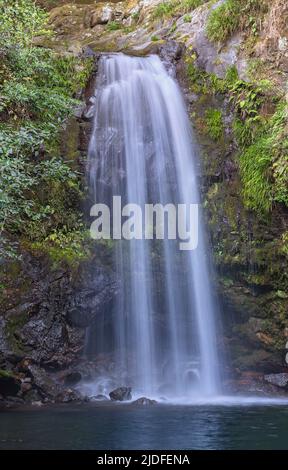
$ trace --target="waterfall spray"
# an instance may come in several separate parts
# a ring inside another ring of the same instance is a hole
[[[179,242],[166,238],[162,240],[148,239],[116,240],[114,244],[114,259],[117,276],[121,284],[121,294],[115,300],[113,322],[111,331],[115,369],[119,375],[119,385],[126,381],[140,394],[151,396],[167,396],[178,397],[198,395],[216,395],[219,391],[219,362],[216,345],[216,321],[209,275],[209,260],[200,210],[198,229],[198,245],[194,251],[179,251]],[[183,99],[177,83],[169,76],[159,58],[153,55],[145,58],[131,57],[121,54],[113,54],[101,57],[95,96],[95,113],[93,133],[90,141],[88,166],[90,186],[95,203],[112,205],[113,197],[120,196],[125,203],[136,204],[142,208],[146,204],[199,204],[199,192],[197,186],[196,164],[197,150]],[[96,332],[95,342],[101,344]]]

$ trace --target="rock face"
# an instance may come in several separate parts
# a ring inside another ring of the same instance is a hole
[[[114,390],[109,393],[110,399],[113,401],[128,401],[132,400],[131,387],[120,387]]]
[[[102,25],[106,24],[114,19],[114,13],[112,8],[108,6],[104,6],[100,11],[93,12],[91,16],[90,24],[91,28],[92,28],[98,24]]]
[[[50,271],[49,265],[27,253],[21,262],[22,274],[29,285],[29,290],[19,297],[9,298],[9,304],[5,307],[2,318],[3,326],[1,333],[0,353],[13,363],[19,358],[27,357],[46,367],[67,367],[75,361],[83,350],[85,332],[84,328],[91,324],[105,305],[108,306],[117,290],[117,285],[109,268],[99,266],[94,269],[93,262],[81,267],[77,274],[77,280],[73,281],[72,274],[69,270],[59,269],[55,271]]]
[[[56,399],[59,394],[61,389],[49,376],[44,370],[37,366],[33,364],[28,363],[26,369],[28,373],[32,379],[32,383],[38,391],[40,395],[44,397],[47,396],[52,399]],[[28,361],[24,361],[24,363],[26,362]]]
[[[264,378],[266,382],[271,383],[271,384],[283,389],[283,388],[288,390],[288,373],[280,373],[278,374],[273,374],[265,375]]]
[[[73,386],[77,384],[81,381],[82,377],[81,373],[78,371],[71,371],[66,374],[64,378],[64,384],[67,386]]]
[[[148,406],[157,404],[157,401],[155,400],[144,397],[140,397],[140,398],[132,402],[133,406],[134,405]]]
[[[73,387],[83,378],[79,370],[74,370],[73,366],[79,363],[84,349],[86,328],[96,322],[105,309],[107,322],[111,321],[111,305],[119,290],[111,264],[111,248],[94,243],[86,260],[74,265],[64,261],[54,262],[48,254],[25,247],[17,247],[22,255],[16,260],[9,260],[1,265],[1,283],[5,284],[5,289],[0,291],[0,395],[18,398],[24,402],[59,401],[64,402],[78,400],[80,395],[66,387]],[[88,143],[90,122],[83,121],[82,117],[85,106],[84,102],[76,111],[63,134],[62,153],[69,159],[73,158],[81,170],[82,160],[86,155]],[[87,86],[86,96],[88,102],[94,88],[92,76],[90,92]],[[97,62],[97,57],[85,49]],[[84,128],[86,135],[83,139]],[[62,375],[58,378],[59,370]]]

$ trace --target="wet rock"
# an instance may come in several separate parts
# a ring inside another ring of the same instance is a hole
[[[75,292],[69,303],[69,310],[66,317],[68,322],[73,325],[79,327],[86,327],[94,321],[101,312],[109,310],[112,303],[119,291],[119,285],[115,278],[115,275],[107,268],[103,268],[94,265],[93,269],[87,273],[85,281],[85,287],[83,286],[81,290]]]
[[[81,394],[75,390],[71,389],[64,389],[66,390],[62,390],[56,397],[56,400],[54,400],[58,403],[68,403],[78,401],[76,402],[82,401],[83,398]]]
[[[171,40],[166,42],[163,46],[161,46],[159,51],[159,55],[167,70],[170,75],[174,77],[176,76],[176,64],[177,62],[181,57],[183,50],[182,46],[178,43],[175,41]]]
[[[32,401],[32,406],[39,407],[43,406],[43,403],[40,401]]]
[[[82,378],[82,376],[80,372],[78,371],[71,371],[73,372],[69,372],[64,378],[64,384],[69,386],[73,386],[80,382]]]
[[[116,389],[109,393],[110,399],[113,401],[128,401],[132,400],[132,396],[131,391],[132,391],[131,387],[120,387]]]
[[[277,374],[269,374],[264,376],[264,380],[267,382],[280,388],[288,390],[288,373],[281,373]]]
[[[82,264],[77,276],[73,278],[69,267],[53,271],[45,258],[24,253],[19,267],[19,279],[25,279],[29,288],[26,292],[17,292],[17,277],[9,302],[9,309],[5,305],[1,306],[5,315],[0,317],[0,356],[5,358],[3,369],[9,361],[14,368],[23,358],[28,357],[34,364],[40,364],[51,370],[63,369],[69,367],[78,360],[84,348],[85,334],[85,327],[91,324],[104,309],[111,310],[109,307],[119,290],[115,275],[109,266],[109,252],[102,249],[103,263],[102,265],[98,256],[97,267],[93,257],[86,263]],[[103,264],[107,262],[107,267]]]
[[[24,394],[28,392],[32,389],[32,387],[31,383],[23,382],[21,384],[21,393]]]
[[[55,383],[47,373],[44,369],[42,369],[36,365],[32,364],[28,364],[27,371],[31,374],[33,386],[37,388],[41,396],[45,397],[47,396],[54,399],[58,396],[61,390],[60,386]]]
[[[87,121],[93,120],[92,119],[95,113],[95,109],[96,97],[94,96],[92,96],[89,100],[87,105],[83,111],[82,115],[82,119],[83,119]]]
[[[74,108],[74,113],[73,111],[74,117],[76,117],[77,119],[81,119],[84,112],[86,108],[86,107],[85,103],[83,103],[78,106]]]
[[[140,397],[140,398],[132,402],[133,405],[139,405],[146,406],[153,405],[157,404],[157,401],[155,400],[144,397]]]
[[[225,389],[230,393],[234,394],[258,396],[263,397],[282,396],[281,391],[274,385],[265,381],[263,374],[258,372],[248,371],[242,373],[238,378],[231,380],[227,380],[224,384]]]
[[[15,396],[8,396],[7,395],[6,400],[9,402],[13,404],[21,405],[24,404],[24,400],[22,398]]]
[[[31,390],[25,393],[23,397],[26,403],[41,402],[42,400],[42,398],[39,392],[35,389],[31,389]]]

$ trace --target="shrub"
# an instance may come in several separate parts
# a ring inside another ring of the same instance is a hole
[[[1,50],[0,83],[0,110],[2,121],[0,128],[0,233],[2,239],[9,240],[9,234],[14,234],[29,240],[43,240],[54,230],[72,231],[78,226],[81,215],[79,206],[82,196],[78,176],[60,156],[59,143],[59,132],[65,120],[77,102],[74,98],[76,93],[85,83],[91,72],[92,60],[84,61],[78,58],[63,57],[48,49],[38,48],[32,45],[33,36],[40,33],[45,26],[46,15],[30,0],[17,0],[13,2],[6,0],[0,0],[0,6],[4,7],[0,13],[0,46]],[[1,256],[11,253],[8,240],[1,252]]]
[[[179,1],[177,0],[171,0],[169,1],[164,1],[158,4],[155,8],[153,12],[153,18],[158,18],[162,19],[166,17],[173,16],[173,15],[177,10],[179,6]]]
[[[153,18],[156,19],[158,18],[163,19],[168,17],[172,17],[175,15],[179,16],[184,13],[190,12],[207,1],[208,0],[167,0],[169,1],[164,1],[158,4],[155,8],[153,12]],[[186,22],[188,17],[186,15]]]
[[[191,15],[186,14],[183,18],[183,20],[186,24],[187,23],[191,22]]]
[[[268,145],[267,139],[262,138],[244,150],[240,158],[240,170],[243,186],[243,193],[244,201],[247,207],[261,213],[269,211],[271,209],[272,201],[272,183],[270,170],[270,166],[272,159],[271,150]]]
[[[261,134],[251,145],[243,149],[240,159],[240,168],[243,185],[243,195],[247,206],[259,212],[267,212],[271,207],[273,201],[283,203],[288,206],[288,138],[286,126],[287,118],[287,108],[286,103],[279,105],[273,117],[269,120]]]
[[[212,10],[210,14],[208,19],[206,32],[209,39],[216,42],[224,41],[236,31],[239,26],[240,20],[240,13],[241,9],[239,0],[228,0],[223,3],[217,8]]]
[[[185,10],[183,11],[191,11],[195,9],[201,5],[207,2],[207,0],[183,0],[179,3],[181,3],[181,8]]]
[[[6,46],[11,45],[30,46],[34,37],[41,34],[47,34],[45,27],[48,16],[46,12],[35,5],[35,2],[31,0],[0,0],[0,44],[4,44]]]
[[[190,57],[186,57],[188,77],[194,92],[206,94],[224,94],[229,100],[234,114],[233,129],[239,148],[239,160],[244,202],[247,207],[256,211],[260,214],[265,214],[270,210],[274,202],[279,202],[288,206],[288,141],[287,122],[288,114],[286,101],[282,102],[278,90],[276,94],[267,80],[261,80],[256,83],[248,83],[239,79],[235,66],[229,68],[224,79],[220,79],[213,74],[209,74],[194,65],[195,58],[192,54]],[[220,114],[215,110],[207,110],[205,124],[209,133],[216,138],[220,133]],[[265,111],[266,104],[277,106],[276,111],[271,117]]]
[[[111,21],[107,24],[106,29],[109,31],[116,31],[120,29],[122,28],[120,27],[122,27],[120,23],[113,21]]]
[[[258,34],[263,14],[267,12],[267,6],[265,0],[227,0],[216,8],[212,10],[209,16],[206,29],[207,36],[211,41],[218,42],[222,42],[228,39],[232,34],[238,30],[244,30],[248,31],[254,35]]]
[[[223,138],[224,129],[223,122],[222,113],[220,110],[211,108],[206,111],[205,116],[207,128],[209,135],[215,140],[219,140],[222,136]]]
[[[91,246],[91,239],[89,233],[81,223],[77,227],[70,231],[66,228],[59,231],[55,230],[41,242],[36,242],[32,243],[32,248],[43,252],[47,253],[56,265],[64,261],[72,266],[78,267],[77,266],[79,262],[89,258]]]

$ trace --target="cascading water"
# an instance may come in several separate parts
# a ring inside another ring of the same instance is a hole
[[[178,397],[200,395],[208,396],[219,394],[219,364],[216,347],[216,323],[209,277],[206,245],[200,213],[198,248],[192,251],[180,251],[178,240],[113,240],[115,268],[121,287],[121,294],[117,297],[113,310],[113,321],[108,333],[111,354],[115,365],[114,372],[115,385],[132,385],[135,392],[148,396],[168,396]],[[177,204],[190,204],[199,202],[196,168],[196,148],[185,106],[178,85],[168,74],[158,56],[153,55],[145,58],[131,57],[121,54],[111,54],[100,58],[98,80],[95,95],[95,109],[94,128],[90,143],[88,172],[94,201],[112,206],[112,196],[121,196],[123,204],[132,203],[144,207],[144,203]],[[97,352],[102,353],[104,329],[100,329],[100,321],[89,341],[95,342]]]

